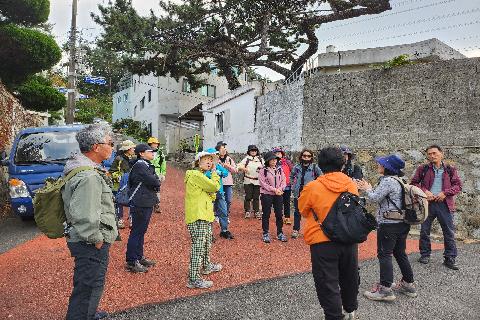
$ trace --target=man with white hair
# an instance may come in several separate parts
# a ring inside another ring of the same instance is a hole
[[[118,234],[115,217],[115,212],[110,180],[100,168],[102,161],[108,159],[111,155],[114,144],[110,127],[103,124],[93,124],[81,129],[76,135],[81,153],[77,154],[66,163],[64,171],[65,176],[71,172],[75,174],[65,185],[62,191],[67,224],[66,234],[67,244],[75,263],[73,279],[73,289],[70,297],[66,320],[78,319],[100,319],[106,317],[106,312],[96,312],[103,292],[108,263],[110,244],[115,241]]]

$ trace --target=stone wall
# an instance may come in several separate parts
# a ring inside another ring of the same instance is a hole
[[[293,150],[300,151],[302,138],[303,105],[303,80],[284,87],[279,90],[270,92],[257,98],[256,127],[258,146],[261,152],[276,146],[281,146],[289,150]]]

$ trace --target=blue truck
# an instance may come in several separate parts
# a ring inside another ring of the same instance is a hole
[[[34,213],[32,201],[36,190],[44,185],[46,179],[51,178],[55,179],[62,175],[65,163],[74,154],[80,152],[78,144],[74,136],[84,125],[67,125],[65,126],[53,126],[29,128],[20,131],[15,138],[9,156],[2,160],[2,165],[8,166],[8,181],[11,205],[11,208],[14,214],[25,220],[33,218]],[[112,152],[112,157],[103,164],[108,169],[115,155]]]

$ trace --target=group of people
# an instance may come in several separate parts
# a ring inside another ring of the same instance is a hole
[[[255,144],[248,146],[247,155],[237,165],[227,151],[227,144],[221,140],[213,147],[197,153],[192,169],[185,173],[185,223],[191,238],[191,247],[187,288],[210,288],[214,284],[204,276],[223,270],[222,264],[210,261],[210,252],[213,240],[213,223],[216,219],[220,226],[220,237],[230,240],[235,238],[230,229],[230,214],[235,174],[243,174],[244,200],[244,219],[256,218],[262,221],[262,242],[271,243],[269,223],[272,206],[275,215],[276,239],[285,243],[288,239],[283,230],[284,224],[291,224],[290,204],[293,196],[293,221],[292,240],[300,237],[302,231],[305,242],[310,246],[312,270],[318,298],[327,319],[354,319],[358,304],[359,275],[358,268],[358,245],[333,242],[324,233],[320,225],[341,193],[348,192],[358,195],[360,191],[367,200],[378,205],[376,217],[378,223],[377,248],[380,270],[379,283],[363,294],[370,300],[393,301],[397,292],[414,298],[417,294],[412,267],[405,252],[410,225],[402,221],[391,219],[389,213],[403,206],[403,186],[397,179],[403,175],[404,162],[397,154],[376,158],[381,181],[374,187],[365,180],[360,166],[354,162],[354,154],[349,147],[330,147],[319,150],[316,163],[314,151],[305,148],[300,152],[297,165],[291,162],[284,149],[276,148],[261,155]],[[97,123],[86,127],[76,134],[82,152],[67,162],[64,173],[68,174],[73,169],[87,166],[93,169],[81,171],[66,184],[62,192],[68,225],[67,244],[75,260],[74,286],[69,303],[67,319],[100,319],[104,315],[96,310],[103,291],[110,245],[118,236],[117,228],[125,227],[124,215],[131,217],[131,226],[126,255],[126,269],[132,272],[144,273],[156,263],[144,255],[143,242],[152,213],[158,209],[160,187],[165,178],[166,158],[158,148],[158,140],[151,138],[148,144],[135,145],[130,141],[124,141],[109,173],[99,169],[101,162],[109,158],[114,145],[109,127]],[[429,263],[431,253],[430,232],[433,220],[439,219],[445,239],[444,266],[457,271],[453,218],[455,195],[461,191],[462,185],[454,166],[444,163],[441,146],[433,145],[426,149],[428,163],[417,168],[411,184],[419,186],[426,194],[429,202],[429,215],[421,227],[420,263]],[[115,205],[113,193],[119,191],[124,174],[128,174],[128,193],[130,202],[128,206]],[[394,283],[392,254],[399,265],[403,278]]]

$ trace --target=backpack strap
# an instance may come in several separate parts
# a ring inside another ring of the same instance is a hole
[[[73,169],[65,176],[64,181],[65,183],[75,176],[77,174],[83,171],[92,170],[96,170],[92,167],[88,166],[82,166]]]
[[[405,192],[404,185],[400,179],[392,176],[390,177],[392,178],[400,184],[401,188],[401,199],[402,205],[400,205],[404,208],[406,208],[405,197]],[[386,198],[395,208],[403,214],[405,213],[396,205],[396,203],[389,197],[391,196],[387,195]]]
[[[425,164],[423,165],[422,174],[421,172],[419,183],[423,183],[422,182],[429,168],[429,164]],[[453,177],[453,170],[451,166],[447,164],[445,166],[445,170],[448,174],[451,181]]]

